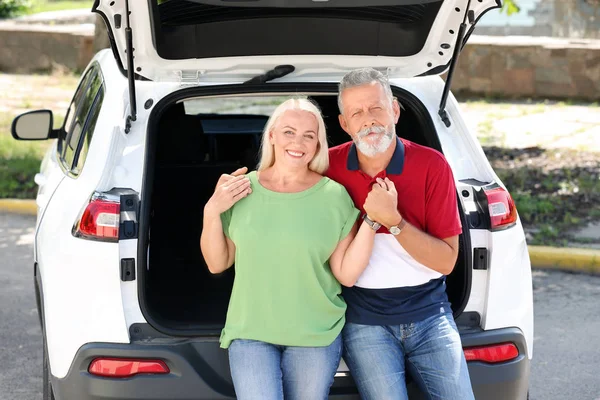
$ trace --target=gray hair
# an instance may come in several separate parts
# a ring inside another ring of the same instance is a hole
[[[386,75],[372,68],[360,68],[362,69],[357,69],[350,72],[345,75],[340,82],[338,93],[338,106],[341,114],[343,114],[342,94],[343,90],[372,83],[375,82],[381,84],[391,104],[393,100],[393,96],[390,84]]]

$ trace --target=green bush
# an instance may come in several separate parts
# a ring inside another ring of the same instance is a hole
[[[1,160],[0,165],[0,198],[35,198],[37,191],[37,186],[34,181],[34,177],[40,168],[40,159],[31,156],[13,159],[8,162]]]
[[[29,0],[0,0],[0,18],[7,18],[23,14],[27,12],[30,8],[31,4]]]
[[[39,172],[40,168],[40,163],[44,153],[50,144],[50,141],[20,141],[14,140],[9,134],[0,134],[0,198],[35,198],[37,191],[37,186],[34,181],[35,174]]]

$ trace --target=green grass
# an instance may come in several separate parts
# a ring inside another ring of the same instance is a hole
[[[36,157],[39,162],[43,156],[50,142],[51,141],[29,141],[15,140],[11,135],[0,135],[0,160],[11,160],[19,158]]]
[[[31,2],[32,6],[28,13],[31,14],[50,11],[56,11],[76,9],[87,9],[91,10],[94,1],[86,0],[57,0],[53,1],[47,0],[32,0]]]
[[[479,123],[477,129],[478,127],[478,135],[485,136],[483,137],[488,136],[492,134],[494,129],[493,125],[493,121],[487,120],[486,120]]]
[[[567,167],[545,170],[540,169],[538,165],[534,166],[519,164],[509,168],[495,167],[498,175],[508,188],[514,200],[524,226],[531,231],[530,244],[565,246],[570,238],[570,232],[600,218],[600,182],[597,169],[591,168],[587,170],[582,167]],[[552,162],[552,157],[548,157],[548,163]],[[574,154],[569,157],[578,156]]]
[[[40,168],[40,162],[51,141],[18,141],[14,139],[10,135],[0,134],[0,198],[34,198],[37,190],[37,187],[34,181],[34,177]]]
[[[22,76],[0,74],[0,78],[8,83],[0,95],[0,103],[7,105],[6,111],[0,111],[0,198],[35,198],[37,187],[34,182],[34,176],[39,170],[41,161],[49,146],[53,144],[54,140],[36,141],[21,141],[13,139],[10,132],[13,119],[20,113],[29,110],[45,108],[54,110],[54,128],[58,129],[62,125],[66,111],[64,103],[70,101],[80,76],[69,73],[56,72],[50,75],[36,76],[32,75]],[[56,2],[46,1],[53,8],[65,6],[65,2]],[[72,0],[71,5],[91,5],[92,1],[78,2]],[[48,86],[52,88],[69,89],[67,90],[45,90]],[[24,86],[27,90],[15,90]]]
[[[546,112],[547,108],[545,103],[539,103],[532,107],[522,107],[520,110],[520,116],[527,116]]]
[[[39,171],[41,159],[48,148],[53,141],[23,141],[15,140],[10,133],[10,127],[14,116],[8,113],[0,113],[0,198],[34,198],[38,188],[34,182],[34,176]]]

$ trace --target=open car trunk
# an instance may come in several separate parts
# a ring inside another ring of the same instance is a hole
[[[254,94],[223,97],[202,98],[203,95],[240,91],[243,86],[211,89],[185,89],[158,103],[149,123],[147,169],[144,182],[145,194],[142,207],[139,258],[140,265],[147,265],[147,270],[140,270],[139,285],[140,304],[147,320],[158,330],[173,335],[218,335],[224,324],[235,272],[235,266],[220,275],[212,275],[208,270],[200,250],[199,241],[202,228],[203,207],[212,194],[219,176],[246,165],[251,171],[256,167],[262,130],[270,114],[288,93],[313,93],[309,97],[318,103],[324,115],[330,147],[348,141],[350,137],[339,127],[336,91],[336,85],[293,86],[288,84],[268,84],[268,93],[256,93],[261,89],[253,88]],[[404,107],[397,129],[398,135],[414,142],[440,150],[440,144],[429,114],[419,100],[405,91],[395,90],[395,94]],[[456,268],[447,280],[448,294],[457,317],[468,301],[471,276],[471,249],[469,232],[466,228],[460,239],[460,252]],[[467,225],[463,214],[463,227]]]
[[[218,80],[240,82],[283,64],[295,65],[297,76],[325,70],[340,76],[351,69],[368,66],[386,70],[390,77],[401,78],[444,73],[458,53],[454,51],[463,47],[479,19],[488,11],[501,6],[500,0],[341,0],[331,1],[299,0],[95,0],[92,10],[102,16],[106,24],[115,57],[122,69],[154,81],[177,81],[191,77],[198,81]]]

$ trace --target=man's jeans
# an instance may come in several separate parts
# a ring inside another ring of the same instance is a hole
[[[326,400],[341,358],[342,348],[342,340],[340,334],[332,344],[326,347],[302,347],[278,346],[259,341],[237,339],[232,342],[229,348],[230,367],[237,398],[241,400],[283,400],[285,394],[285,400]]]
[[[439,314],[420,322],[393,326],[375,326],[346,323],[343,333],[345,352],[344,357],[360,391],[363,400],[385,400],[408,399],[405,378],[406,370],[410,374],[427,398],[431,399],[458,400],[474,399],[469,376],[457,328],[451,314]]]

